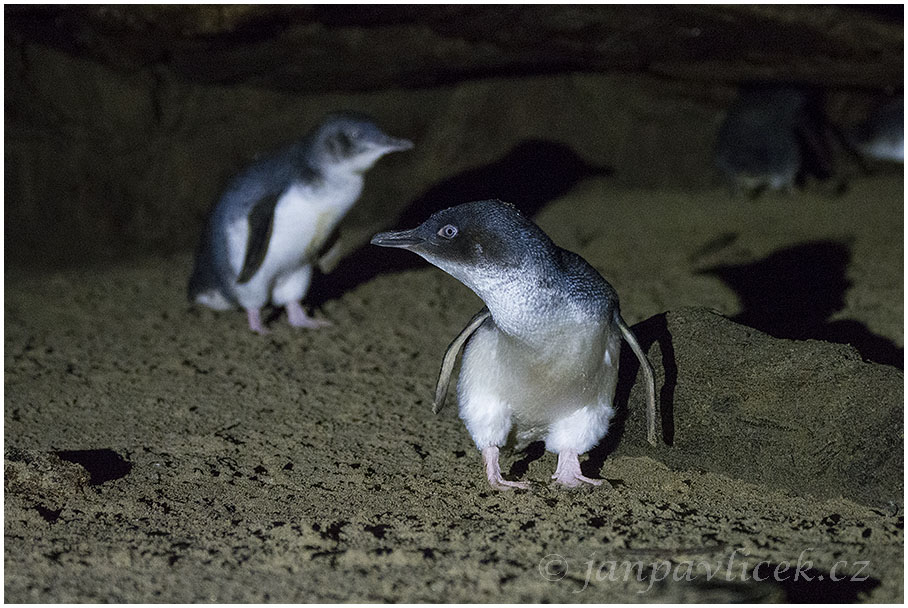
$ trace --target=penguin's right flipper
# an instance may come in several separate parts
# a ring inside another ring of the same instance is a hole
[[[457,356],[467,341],[472,335],[491,315],[488,308],[484,307],[472,318],[466,326],[451,343],[445,352],[436,385],[435,396],[433,403],[433,413],[439,413],[444,407],[447,393]]]
[[[630,346],[639,361],[644,374],[647,393],[647,440],[652,445],[657,445],[656,421],[655,386],[655,381],[653,369],[646,355],[637,341],[633,333],[620,315],[616,312],[615,319],[621,331],[623,337]]]
[[[260,268],[266,256],[273,229],[273,222],[276,205],[279,197],[274,194],[261,199],[250,209],[248,217],[248,234],[246,252],[242,269],[237,279],[240,284],[248,282]]]

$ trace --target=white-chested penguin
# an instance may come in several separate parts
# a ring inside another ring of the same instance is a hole
[[[899,162],[904,162],[904,104],[902,98],[889,100],[872,111],[865,121],[853,128],[847,135],[850,144],[864,157],[875,160]]]
[[[300,304],[310,285],[313,265],[336,226],[360,196],[366,172],[386,153],[413,148],[412,141],[387,136],[370,119],[351,113],[335,113],[330,115],[304,139],[252,164],[232,180],[211,213],[201,240],[189,286],[189,299],[220,311],[241,306],[246,311],[250,328],[259,333],[266,333],[260,310],[268,304],[286,308],[290,325],[313,328],[326,324],[309,316]]]
[[[559,455],[553,480],[568,487],[602,482],[582,476],[578,456],[592,448],[606,435],[613,413],[621,340],[627,341],[640,361],[648,393],[648,442],[656,444],[654,375],[647,358],[621,316],[616,291],[581,257],[556,246],[547,235],[512,205],[494,200],[469,203],[439,211],[413,230],[379,233],[372,238],[373,245],[409,249],[458,279],[477,294],[486,305],[447,349],[436,389],[435,409],[441,409],[457,353],[466,342],[458,388],[460,415],[481,453],[490,485],[498,489],[527,488],[527,483],[502,479],[498,451],[512,436],[518,449],[536,440],[545,441],[546,449]]]
[[[812,142],[817,136],[807,116],[808,95],[798,88],[767,86],[746,87],[729,110],[718,132],[715,150],[715,162],[736,195],[754,196],[765,190],[792,191],[802,167],[803,153],[816,147]]]

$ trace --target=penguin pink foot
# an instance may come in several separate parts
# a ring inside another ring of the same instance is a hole
[[[499,448],[494,446],[483,448],[482,455],[484,464],[488,480],[491,486],[497,490],[506,491],[512,489],[529,489],[530,485],[528,482],[506,480],[502,477],[499,462]]]
[[[270,333],[268,329],[264,327],[261,317],[260,309],[246,309],[248,323],[251,330],[256,333],[262,335],[266,335]]]
[[[313,329],[328,327],[332,325],[331,321],[325,320],[317,319],[308,315],[299,302],[294,301],[286,305],[286,309],[288,316],[288,320],[291,326],[295,327]]]
[[[577,487],[584,483],[596,486],[603,484],[602,480],[593,479],[582,475],[578,454],[574,452],[564,451],[558,454],[558,462],[555,473],[552,475],[552,479],[559,484],[569,488]]]

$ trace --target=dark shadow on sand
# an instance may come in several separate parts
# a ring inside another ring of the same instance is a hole
[[[521,479],[527,473],[529,466],[532,462],[541,458],[545,453],[545,444],[541,441],[535,441],[525,448],[521,453],[521,458],[513,462],[510,467],[507,478],[513,480]]]
[[[133,465],[116,452],[110,449],[92,449],[88,450],[62,450],[54,453],[62,460],[80,465],[88,472],[90,477],[89,485],[99,485],[106,482],[122,478],[129,474]]]
[[[775,337],[800,340],[813,339],[850,345],[857,349],[864,360],[903,368],[903,350],[890,340],[872,333],[865,325],[853,320],[829,320],[830,316],[845,307],[845,294],[851,285],[846,273],[851,256],[850,246],[842,242],[826,240],[805,243],[781,249],[762,259],[747,264],[715,266],[699,272],[718,277],[739,295],[743,310],[732,321],[752,327]]]
[[[437,211],[466,202],[488,199],[499,199],[516,205],[525,215],[532,217],[549,202],[565,194],[579,181],[595,175],[606,176],[612,173],[611,168],[591,166],[568,146],[562,143],[544,140],[526,140],[519,143],[503,157],[487,165],[461,172],[438,183],[410,203],[399,215],[394,225],[386,228],[394,230],[413,228]],[[413,253],[391,249],[381,249],[366,243],[348,256],[330,274],[319,277],[309,298],[311,304],[317,306],[331,300],[384,272],[398,272],[424,266],[425,262]]]
[[[880,585],[880,580],[869,576],[865,572],[849,575],[842,572],[830,572],[810,567],[802,567],[797,576],[795,574],[797,563],[786,566],[785,564],[762,563],[755,569],[756,576],[770,584],[780,587],[785,594],[784,603],[828,603],[839,604],[860,602],[860,594],[867,594]],[[776,572],[782,573],[776,576]]]
[[[658,342],[664,376],[660,383],[657,377],[657,405],[658,437],[668,446],[673,445],[675,432],[674,421],[674,396],[678,373],[672,339],[668,331],[666,314],[662,313],[639,323],[631,328],[644,352],[649,352],[652,345]],[[640,428],[645,428],[645,411],[629,412],[629,402],[631,389],[638,379],[643,380],[640,371],[640,363],[629,346],[622,345],[619,367],[619,378],[614,403],[616,412],[610,424],[608,434],[589,453],[588,459],[581,465],[584,475],[597,478],[605,460],[616,449],[623,438],[628,415],[638,417]]]

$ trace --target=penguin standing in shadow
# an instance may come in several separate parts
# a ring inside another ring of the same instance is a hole
[[[304,139],[252,164],[233,179],[210,214],[197,253],[188,289],[190,300],[217,310],[245,308],[250,329],[261,334],[268,333],[262,322],[261,309],[269,304],[286,308],[290,325],[297,327],[316,328],[329,323],[311,318],[300,304],[310,285],[314,265],[333,231],[362,193],[365,173],[385,154],[413,148],[412,141],[387,136],[368,118],[350,113],[336,113],[330,115]]]
[[[848,132],[847,137],[850,144],[864,157],[874,160],[904,163],[904,103],[902,98],[890,100],[874,109],[865,120]]]
[[[819,110],[819,99],[815,92],[792,86],[753,85],[744,88],[728,112],[718,132],[715,150],[715,163],[729,184],[734,195],[755,197],[765,191],[781,191],[790,193],[808,173],[824,181],[834,174],[831,151],[826,138],[826,129]]]
[[[460,415],[482,456],[488,481],[495,489],[528,488],[528,482],[504,480],[499,463],[499,450],[512,438],[518,450],[539,439],[545,442],[546,449],[559,455],[554,482],[569,487],[602,482],[582,475],[578,456],[594,447],[607,434],[613,414],[621,341],[626,340],[642,364],[647,390],[648,442],[656,445],[654,376],[651,365],[619,312],[617,292],[581,257],[556,246],[542,230],[510,204],[492,200],[464,204],[439,211],[416,229],[376,234],[371,241],[377,246],[402,248],[413,252],[450,274],[474,291],[486,303],[446,351],[436,390],[435,411],[441,409],[459,349],[465,345],[458,390]]]

